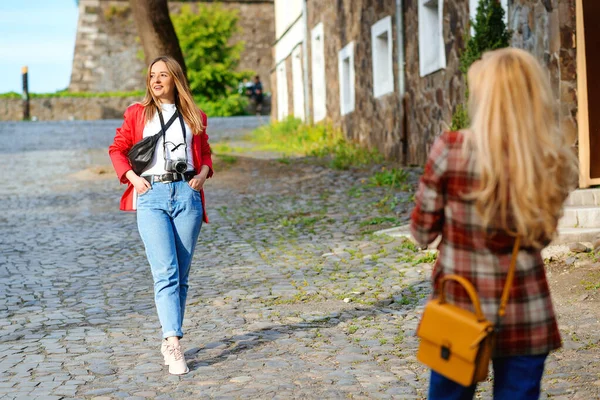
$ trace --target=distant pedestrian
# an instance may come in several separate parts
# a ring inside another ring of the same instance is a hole
[[[252,88],[252,96],[254,100],[256,108],[256,113],[259,114],[262,112],[264,97],[262,82],[261,83],[260,78],[257,74],[254,78],[254,84]]]
[[[443,276],[457,274],[469,280],[477,290],[483,311],[489,321],[495,323],[501,296],[516,236],[520,237],[521,245],[505,316],[501,319],[493,356],[494,399],[537,399],[540,394],[540,384],[547,355],[562,345],[540,250],[549,243],[555,234],[563,203],[576,182],[577,166],[575,157],[563,134],[559,131],[554,106],[554,98],[546,72],[531,54],[519,49],[503,49],[486,53],[481,60],[473,64],[468,73],[470,129],[459,132],[445,132],[433,144],[418,190],[411,226],[412,234],[421,245],[431,244],[440,234],[439,254],[432,275],[435,290]],[[475,392],[475,385],[465,388],[432,370],[428,399],[472,399]],[[471,303],[467,294],[459,285],[451,284],[445,291],[447,301],[463,308],[470,308]]]
[[[188,289],[188,278],[193,254],[203,221],[207,222],[203,189],[205,181],[212,176],[212,160],[206,132],[207,116],[196,107],[180,65],[172,58],[163,56],[156,59],[149,66],[146,81],[146,95],[142,102],[134,104],[126,109],[122,126],[117,129],[113,144],[109,148],[109,154],[120,182],[128,185],[121,200],[121,209],[125,211],[137,210],[137,224],[151,269],[154,282],[155,303],[162,328],[162,338],[161,351],[171,374],[179,375],[189,372],[179,340],[183,335],[182,326]],[[163,129],[165,136],[157,142],[152,162],[139,176],[133,171],[127,156],[132,146],[144,138],[158,133]],[[164,121],[173,117],[172,125],[165,130]]]
[[[253,83],[246,78],[242,78],[244,79],[238,84],[238,94],[249,97],[253,96],[252,95],[252,89],[254,85]]]

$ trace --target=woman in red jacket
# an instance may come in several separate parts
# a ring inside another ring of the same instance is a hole
[[[205,181],[212,176],[212,160],[206,132],[207,118],[195,105],[181,67],[173,58],[163,56],[156,59],[148,67],[146,95],[142,102],[131,105],[125,112],[123,125],[117,129],[113,144],[109,148],[109,154],[120,182],[128,185],[121,200],[121,209],[125,211],[137,210],[137,223],[139,232],[144,244],[154,280],[155,303],[162,328],[162,339],[161,351],[170,373],[178,375],[188,373],[188,369],[179,340],[183,335],[182,325],[188,289],[188,278],[193,254],[203,220],[207,222],[203,189]],[[133,145],[144,138],[158,133],[163,129],[164,135],[158,142],[151,162],[139,176],[134,172],[126,155]]]
[[[493,356],[494,382],[494,400],[537,399],[540,393],[540,383],[548,353],[560,347],[561,341],[540,251],[554,236],[564,201],[577,180],[577,162],[564,134],[558,128],[555,110],[555,101],[546,72],[532,55],[522,50],[511,48],[486,53],[468,72],[470,129],[464,131],[443,133],[433,145],[420,182],[411,227],[413,236],[423,245],[431,243],[441,234],[439,253],[433,272],[434,288],[445,275],[456,274],[468,279],[477,289],[483,311],[489,321],[495,322],[516,236],[520,237],[521,244],[505,316],[501,319]],[[464,387],[432,370],[428,399],[447,399],[463,400],[473,398],[476,386]],[[449,302],[468,309],[472,303],[460,285],[452,285],[444,291]]]

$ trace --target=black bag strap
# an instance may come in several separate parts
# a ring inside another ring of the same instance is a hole
[[[161,125],[161,130],[163,138],[163,154],[166,158],[166,140],[165,135],[167,130],[171,126],[175,119],[175,118],[179,117],[181,125],[183,138],[183,143],[185,147],[187,155],[187,148],[186,133],[184,121],[182,115],[176,107],[176,110],[172,117],[169,120],[165,126],[161,110],[158,110],[159,117]],[[175,148],[179,147],[178,144]]]
[[[158,110],[158,113],[161,125],[161,131],[156,134],[161,134],[162,132],[163,138],[163,142],[164,140],[164,136],[166,132],[173,123],[178,116],[179,114],[179,110],[178,112],[177,108],[175,112],[168,121],[166,125],[165,125],[161,110]]]

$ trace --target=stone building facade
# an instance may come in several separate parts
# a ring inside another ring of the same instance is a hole
[[[128,0],[79,0],[79,17],[71,79],[69,90],[76,92],[103,92],[141,90],[145,83],[144,74],[145,66],[142,55],[142,50]],[[273,0],[223,0],[219,2],[224,8],[238,10],[241,31],[231,41],[245,41],[245,49],[242,55],[239,66],[240,70],[253,70],[263,77],[267,77],[272,66],[271,47],[274,36],[274,11]],[[178,14],[183,4],[189,4],[194,8],[200,3],[213,3],[208,0],[200,2],[168,2],[171,15]],[[270,91],[268,79],[264,79],[265,91]]]
[[[459,57],[479,0],[345,0],[331,1],[307,0],[275,0],[276,41],[273,48],[274,58],[271,80],[274,95],[272,115],[276,120],[292,114],[311,121],[329,119],[342,128],[348,137],[368,146],[377,148],[386,156],[406,164],[424,164],[432,142],[449,125],[458,104],[464,102],[465,82],[459,68]],[[600,117],[595,122],[593,115],[600,115],[600,95],[596,101],[593,88],[597,86],[600,93],[600,80],[588,73],[586,83],[580,77],[600,63],[590,50],[600,44],[600,29],[590,22],[593,15],[600,15],[600,7],[595,0],[499,0],[505,9],[507,26],[512,32],[512,46],[526,49],[536,56],[548,69],[559,109],[563,130],[571,142],[578,145],[582,174],[590,175],[579,183],[582,187],[600,183],[600,165],[589,154],[600,154]],[[583,127],[580,110],[591,106],[598,111],[586,113]],[[583,30],[584,14],[590,21],[586,24],[585,43],[576,44],[584,39]],[[593,94],[582,104],[581,91]]]

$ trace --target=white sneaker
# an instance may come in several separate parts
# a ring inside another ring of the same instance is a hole
[[[173,345],[167,344],[167,352],[166,361],[169,366],[169,373],[175,375],[180,375],[188,373],[189,369],[186,362],[181,345]]]
[[[168,362],[168,341],[163,339],[161,345],[161,354],[163,355],[164,359],[164,365],[169,365]]]

